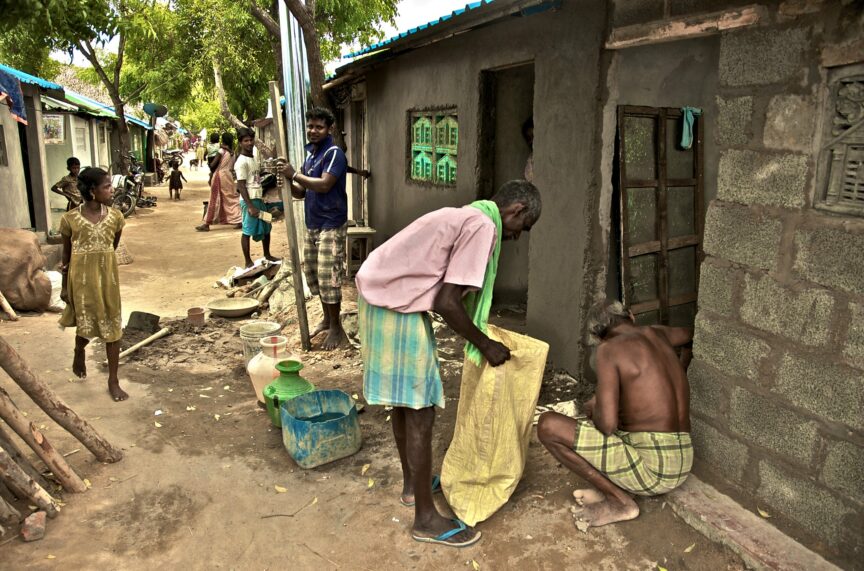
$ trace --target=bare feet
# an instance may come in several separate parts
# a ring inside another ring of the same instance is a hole
[[[320,322],[310,334],[310,340],[325,331],[328,331],[330,328],[329,320],[325,318]]]
[[[621,502],[614,500],[607,499],[599,502],[587,504],[583,507],[575,509],[574,516],[577,520],[577,527],[579,527],[579,521],[586,523],[591,527],[598,527],[612,523],[635,519],[639,514],[639,509],[637,505],[633,500],[628,498],[626,502]]]
[[[242,223],[236,223],[238,224],[234,224],[233,227],[235,229],[242,229]]]
[[[273,262],[281,261],[281,258],[276,257],[271,255],[266,255],[265,258],[270,261]]]
[[[76,347],[74,351],[73,366],[72,365],[73,372],[77,377],[82,378],[86,378],[87,373],[86,370],[85,353],[85,349]]]
[[[322,349],[326,351],[333,350],[341,346],[347,341],[347,337],[344,331],[341,327],[336,328],[329,328],[327,336],[322,344]]]
[[[458,527],[459,525],[456,520],[449,519],[436,514],[436,518],[430,522],[422,524],[415,520],[412,530],[412,535],[415,540],[423,542],[429,542],[458,547],[466,547],[474,543],[480,539],[481,533],[469,527],[445,539],[436,541],[433,539]]]
[[[206,232],[210,230],[210,229],[208,224],[205,223],[195,227],[195,231]]]
[[[108,390],[111,395],[113,400],[118,402],[127,400],[130,396],[120,388],[118,380],[109,380],[108,385]]]
[[[600,502],[606,499],[605,495],[598,491],[590,488],[578,489],[573,491],[573,496],[576,502],[580,506],[582,506]]]
[[[250,268],[254,266],[254,262],[250,259],[246,259],[244,262],[245,264],[244,269],[246,269]]]

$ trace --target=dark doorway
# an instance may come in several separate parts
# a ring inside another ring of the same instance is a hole
[[[479,156],[479,169],[478,198],[489,198],[501,185],[510,180],[523,178],[531,149],[522,134],[523,123],[533,116],[534,92],[534,63],[530,62],[486,71],[481,73],[480,100]],[[503,243],[495,288],[495,303],[522,304],[527,303],[529,260],[529,234],[523,234],[519,241]]]
[[[701,115],[693,124],[692,147],[684,149],[680,144],[683,125],[682,110],[675,108],[621,106],[618,110],[618,130],[615,198],[611,247],[618,251],[616,268],[609,271],[610,279],[620,279],[620,298],[630,307],[640,324],[660,324],[692,327],[696,315],[699,272],[702,254],[704,200],[702,142],[703,125]]]

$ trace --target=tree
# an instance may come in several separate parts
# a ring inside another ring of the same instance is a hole
[[[310,77],[311,98],[314,105],[327,106],[328,102],[323,87],[325,80],[324,62],[337,58],[341,47],[345,44],[356,41],[367,43],[381,38],[382,34],[379,28],[382,23],[393,23],[397,12],[398,0],[304,0],[282,0],[302,30]],[[256,0],[248,0],[249,12],[274,36],[279,39],[279,26],[271,12],[261,7]]]
[[[77,49],[87,58],[111,98],[115,113],[120,146],[119,164],[122,172],[128,173],[130,145],[129,130],[125,120],[125,107],[127,100],[135,97],[135,93],[125,98],[121,94],[121,75],[127,43],[145,44],[154,37],[153,28],[148,19],[149,10],[157,6],[156,2],[144,0],[24,0],[7,6],[4,15],[3,25],[6,30],[17,27],[24,33],[40,39],[51,48],[70,52]],[[112,54],[101,50],[115,35],[118,39],[117,54]]]
[[[61,70],[62,64],[51,59],[50,54],[51,49],[47,42],[42,38],[31,36],[26,30],[19,28],[14,28],[0,31],[0,61],[15,68],[30,74],[48,79],[55,77]]]

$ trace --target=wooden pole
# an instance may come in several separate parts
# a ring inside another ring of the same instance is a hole
[[[50,443],[32,422],[27,421],[21,412],[15,405],[5,390],[0,387],[0,416],[33,450],[39,456],[65,489],[72,492],[84,492],[87,488],[83,481],[71,468],[61,454],[57,452]]]
[[[285,213],[285,225],[288,237],[290,259],[293,274],[292,279],[295,297],[302,348],[307,351],[311,350],[311,341],[309,335],[308,319],[303,288],[303,279],[299,249],[295,229],[295,221],[293,207],[293,198],[290,191],[290,181],[284,180],[281,189]],[[274,80],[269,82],[273,119],[276,127],[277,157],[288,157],[288,152],[279,88]]]
[[[56,517],[59,509],[55,501],[47,491],[39,485],[23,471],[5,451],[0,450],[0,477],[15,494],[20,495],[21,499],[27,499],[45,511],[49,517]]]
[[[113,446],[105,439],[84,419],[66,405],[45,383],[38,379],[22,358],[4,339],[0,336],[0,366],[12,379],[45,413],[82,443],[101,462],[116,462],[122,459],[123,453],[120,449]]]
[[[49,487],[47,482],[43,477],[28,460],[20,449],[15,443],[7,432],[3,428],[0,424],[0,448],[6,451],[19,465],[23,470],[41,486],[46,489]]]

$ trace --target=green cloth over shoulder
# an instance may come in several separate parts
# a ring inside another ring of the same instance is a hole
[[[496,229],[496,239],[494,249],[488,261],[484,277],[483,285],[480,290],[470,292],[462,300],[467,313],[476,327],[485,334],[487,333],[487,324],[492,302],[493,291],[501,249],[502,237],[502,221],[500,212],[496,203],[489,200],[480,200],[471,203],[468,207],[477,208],[486,215],[494,222]],[[478,347],[468,342],[465,347],[466,358],[479,367],[483,360],[483,356]]]

